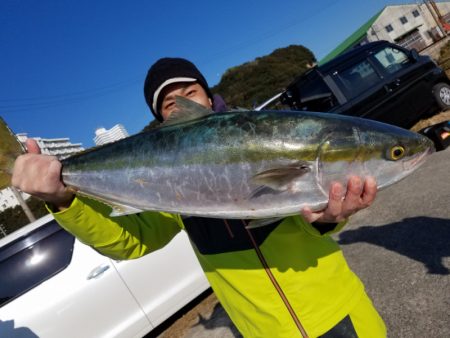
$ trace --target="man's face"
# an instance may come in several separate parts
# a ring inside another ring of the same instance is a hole
[[[175,111],[177,110],[175,98],[177,96],[181,96],[191,100],[208,108],[212,108],[212,102],[211,100],[202,86],[196,82],[182,82],[180,83],[174,83],[166,86],[163,90],[161,94],[163,97],[160,110],[163,118],[165,120]]]

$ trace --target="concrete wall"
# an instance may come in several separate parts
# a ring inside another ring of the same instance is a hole
[[[449,41],[450,37],[448,36],[430,46],[420,52],[420,54],[427,55],[428,55],[437,61],[439,59],[440,55],[440,49]]]

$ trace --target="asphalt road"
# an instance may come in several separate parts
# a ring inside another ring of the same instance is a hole
[[[370,296],[386,323],[389,337],[423,337],[450,338],[450,148],[430,156],[428,161],[416,172],[402,181],[379,193],[375,202],[371,207],[354,215],[344,230],[335,236],[342,248],[350,266],[362,279]],[[188,326],[179,331],[179,337],[196,338],[209,337],[240,337],[218,302],[211,295],[189,310],[193,319],[183,322]],[[169,329],[159,337],[175,337],[174,332]],[[177,325],[183,325],[182,317]]]
[[[362,279],[368,292],[387,325],[389,337],[450,337],[450,147],[445,150],[434,154],[419,170],[399,183],[379,193],[375,202],[371,207],[354,215],[346,229],[337,236],[338,240],[351,267]]]

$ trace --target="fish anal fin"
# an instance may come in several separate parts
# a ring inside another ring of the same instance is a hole
[[[126,215],[134,214],[142,212],[142,210],[129,206],[121,204],[113,203],[115,204],[110,204],[112,208],[112,212],[110,214],[111,217],[116,217]]]
[[[143,211],[143,210],[127,205],[114,201],[109,200],[83,191],[80,191],[75,188],[71,187],[67,187],[66,189],[80,196],[98,201],[107,205],[111,207],[112,210],[109,216],[114,217],[139,213]]]
[[[274,217],[272,218],[256,219],[252,220],[247,224],[246,229],[250,229],[249,230],[266,226],[274,223],[284,218],[285,217]]]

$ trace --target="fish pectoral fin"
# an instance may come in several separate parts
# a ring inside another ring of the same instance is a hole
[[[294,189],[294,184],[296,179],[311,171],[311,169],[308,163],[303,161],[301,161],[282,167],[274,168],[260,172],[255,175],[251,179],[254,184],[259,185],[252,194],[252,198],[261,193],[261,189],[271,189],[275,192],[280,192],[289,190]]]
[[[257,219],[251,220],[245,228],[250,230],[253,229],[263,227],[269,225],[278,221],[284,218],[285,217],[272,217],[274,218]]]
[[[108,204],[112,207],[112,211],[110,214],[111,217],[116,217],[126,215],[134,214],[142,212],[143,210],[129,206],[121,204],[115,203],[114,204],[110,203]]]
[[[191,100],[185,98],[181,96],[176,96],[175,99],[176,105],[178,109],[172,113],[170,115],[162,124],[161,122],[161,127],[175,124],[192,120],[206,116],[211,115],[213,111]]]

